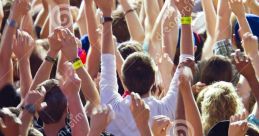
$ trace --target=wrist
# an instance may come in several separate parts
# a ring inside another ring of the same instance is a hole
[[[68,106],[70,104],[74,104],[76,100],[77,101],[80,100],[79,92],[75,93],[71,93],[66,95],[68,103]]]
[[[49,50],[47,54],[49,57],[56,58],[56,57],[58,53],[57,51]]]
[[[103,16],[106,17],[111,17],[112,13],[112,10],[102,10],[103,12]]]

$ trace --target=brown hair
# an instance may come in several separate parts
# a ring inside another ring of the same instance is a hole
[[[233,74],[232,65],[229,59],[225,57],[220,55],[216,55],[216,56],[211,57],[206,63],[204,67],[202,68],[201,73],[201,82],[207,84],[205,85],[209,85],[213,83],[213,82],[222,81],[231,82],[232,80]]]
[[[127,57],[122,67],[122,79],[125,86],[130,90],[127,91],[139,93],[141,96],[148,93],[153,85],[155,81],[155,64],[151,57],[146,54],[140,52],[136,52]]]
[[[46,90],[47,93],[46,94],[43,101],[47,103],[47,107],[40,111],[39,114],[40,119],[46,124],[50,124],[57,123],[62,117],[67,107],[67,100],[65,96],[63,94],[59,86],[59,82],[58,81],[54,79],[51,79],[44,82],[40,85],[38,86],[44,86]]]

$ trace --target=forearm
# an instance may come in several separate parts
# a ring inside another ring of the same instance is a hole
[[[150,127],[149,127],[148,123],[146,124],[138,127],[138,128],[140,132],[141,136],[152,136],[152,132]]]
[[[215,23],[216,17],[216,12],[214,8],[213,1],[211,0],[202,0],[201,3],[202,1],[202,6],[204,11],[205,17],[206,27],[207,35],[211,37],[214,37],[215,31],[216,21]]]
[[[237,16],[237,18],[240,28],[240,34],[242,37],[245,33],[249,32],[252,33],[251,29],[250,28],[249,24],[246,18],[247,17],[240,15],[242,16]]]
[[[223,0],[219,0],[221,1],[218,1],[218,7],[216,23],[216,32],[215,30],[216,41],[218,41],[226,39],[230,39],[231,37],[231,30],[230,19],[231,11],[228,5],[228,1]]]
[[[21,119],[22,123],[22,124],[19,129],[20,136],[28,136],[29,128],[32,122],[33,117],[30,113],[25,110],[23,111],[22,111],[19,117]]]
[[[16,28],[12,27],[7,24],[6,25],[1,39],[0,52],[0,67],[1,65],[0,72],[0,88],[1,88],[8,83],[12,83],[13,81],[13,69],[11,57],[12,51],[13,37],[14,37],[16,32]],[[9,17],[10,20],[15,20],[15,21],[19,26],[21,19],[21,17],[16,15],[16,14],[11,12],[11,13]]]
[[[26,16],[24,16],[22,23],[20,28],[24,31],[26,31],[28,33],[35,39],[36,37],[34,29],[33,20],[31,14],[28,12]]]
[[[86,19],[88,34],[91,48],[88,56],[89,56],[87,61],[88,65],[88,71],[92,78],[96,77],[99,71],[100,62],[101,52],[100,53],[101,47],[101,35],[97,32],[98,26],[97,21],[95,15],[95,8],[93,2],[90,4],[86,4],[90,2],[84,2],[85,4],[85,14],[87,19]]]
[[[145,0],[143,1],[144,5],[145,11],[147,22],[147,26],[145,27],[146,33],[148,33],[152,32],[156,19],[156,18],[158,15],[160,10],[159,9],[159,5],[157,0]]]
[[[87,110],[88,111],[92,111],[92,110],[94,107],[99,105],[100,103],[100,96],[99,96],[97,88],[95,86],[94,81],[93,83],[92,79],[84,67],[81,68],[76,71],[76,72],[81,80],[82,82],[82,86],[81,86],[85,99],[90,101],[90,105]]]
[[[84,110],[79,94],[75,94],[75,96],[69,96],[71,97],[67,98],[68,100],[68,106],[70,113],[71,120],[74,125],[74,127],[71,127],[72,131],[72,135],[75,136],[87,136],[90,131],[90,129],[89,124],[87,119],[86,114],[84,111]],[[78,122],[73,122],[73,121],[77,121]],[[81,123],[78,123],[79,122]]]
[[[60,16],[60,11],[58,10],[54,10],[52,9],[56,8],[57,5],[54,3],[50,2],[48,6],[49,8],[49,16],[48,14],[49,20],[48,24],[49,32],[50,33],[52,33],[56,27],[57,27],[61,26],[61,22],[57,21],[59,20],[55,18],[60,17],[59,14]]]
[[[102,54],[107,54],[105,53],[112,54],[114,55],[115,53],[115,48],[113,44],[112,31],[112,22],[106,22],[103,26],[102,44],[103,45],[102,48]]]
[[[87,34],[87,26],[88,24],[87,23],[85,11],[85,5],[84,1],[82,1],[80,6],[78,18],[77,19],[77,23],[79,27],[81,37],[82,36],[84,35]]]
[[[176,9],[175,5],[171,2],[171,6],[170,9],[166,9],[173,15],[168,15],[165,19],[161,25],[162,29],[162,47],[164,47],[164,51],[170,56],[171,60],[174,60],[175,55],[176,51],[176,47],[178,43],[178,39],[179,35],[178,34],[179,32],[178,21],[174,19],[177,18],[178,14],[176,11]]]
[[[255,71],[257,79],[259,80],[259,61],[258,63],[259,58],[259,54],[256,55],[250,58],[251,60],[251,62]]]
[[[177,101],[177,105],[176,109],[175,120],[185,120],[186,119],[185,114],[185,110],[184,106],[183,99],[181,92],[178,93]]]
[[[89,38],[89,39],[91,46],[99,46],[99,47],[95,47],[93,48],[98,48],[99,50],[100,46],[100,44],[96,44],[98,41],[99,43],[100,38],[101,38],[98,32],[97,33],[98,26],[97,21],[95,16],[95,12],[94,10],[95,8],[93,2],[91,3],[87,2],[83,2],[85,3],[85,11],[86,19],[87,27]],[[90,4],[87,4],[88,3]]]
[[[202,136],[203,134],[202,126],[201,121],[201,117],[199,112],[198,109],[197,105],[195,101],[192,92],[190,84],[189,86],[185,86],[185,90],[184,91],[180,91],[182,92],[182,96],[184,99],[183,98],[184,103],[185,115],[187,122],[189,122],[194,129],[194,136]]]
[[[44,60],[37,72],[35,76],[31,86],[29,90],[34,90],[37,86],[39,84],[49,79],[53,64],[52,63],[45,60]],[[57,52],[55,52],[50,51],[48,52],[48,56],[49,56],[53,58],[55,58],[57,54]]]
[[[50,23],[49,18],[51,17],[47,17],[45,21],[40,34],[40,38],[47,38],[49,35],[49,31],[50,29],[49,26],[50,28],[49,23],[50,25],[49,21]]]
[[[32,78],[30,64],[29,59],[25,59],[25,60],[22,59],[21,61],[20,59],[18,63],[20,72],[19,71],[20,77],[20,89],[22,96],[22,98],[24,98],[29,90],[30,88],[30,86],[32,82]]]
[[[192,37],[193,35],[191,27],[191,25],[182,25],[181,40],[181,48],[180,50],[181,54],[185,54],[194,56],[194,44],[192,39],[193,39]]]
[[[43,27],[44,24],[46,19],[47,19],[48,15],[48,10],[44,9],[42,9],[37,17],[35,21],[34,26]]]
[[[132,12],[130,12],[125,15],[125,17],[127,24],[130,35],[132,40],[139,41],[137,42],[143,43],[145,37],[145,33],[142,24],[141,26],[141,22],[139,21],[137,13],[136,14],[135,10]],[[120,0],[120,4],[122,5],[124,12],[125,13],[130,10],[132,9],[132,8],[128,1],[126,0]]]
[[[100,50],[101,50],[100,48],[96,49],[97,48],[90,48],[90,49],[87,56],[87,70],[92,79],[95,79],[93,78],[97,77],[98,71],[99,73],[101,58],[101,54]],[[99,45],[101,44],[99,43],[98,43]]]

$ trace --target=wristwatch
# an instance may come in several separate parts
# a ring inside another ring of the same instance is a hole
[[[35,106],[32,104],[28,104],[22,107],[22,109],[26,110],[28,112],[33,115],[35,114],[36,110]]]
[[[100,22],[102,24],[106,23],[107,22],[112,22],[113,20],[113,18],[111,17],[101,17]]]

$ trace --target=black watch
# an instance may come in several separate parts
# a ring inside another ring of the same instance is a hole
[[[113,18],[111,17],[101,17],[100,22],[102,24],[106,23],[107,22],[112,22],[113,20]]]
[[[33,115],[35,115],[36,109],[34,105],[32,104],[28,104],[22,107],[22,109],[26,110],[28,112]]]

